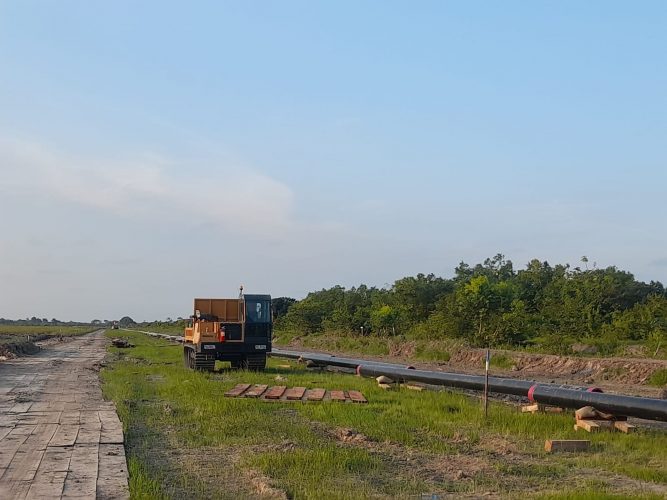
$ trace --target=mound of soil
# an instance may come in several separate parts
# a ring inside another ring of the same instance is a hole
[[[0,338],[0,359],[11,359],[23,355],[36,354],[41,348],[33,342],[41,340],[40,336],[31,337],[30,341],[25,338],[12,336],[7,338]]]
[[[656,370],[667,368],[667,361],[661,360],[623,358],[598,358],[533,354],[501,351],[497,353],[511,359],[513,363],[511,370],[522,375],[548,376],[573,379],[622,382],[626,384],[644,384]],[[453,354],[449,364],[453,366],[472,367],[482,367],[484,363],[485,351],[481,349],[465,349]]]

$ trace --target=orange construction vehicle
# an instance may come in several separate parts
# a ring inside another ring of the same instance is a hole
[[[191,369],[213,371],[216,360],[231,362],[232,367],[253,370],[265,370],[266,358],[271,349],[272,333],[273,327],[270,295],[245,295],[241,293],[238,299],[218,299],[198,298],[194,299],[194,313],[191,317],[191,323],[185,329],[183,354],[185,366]]]

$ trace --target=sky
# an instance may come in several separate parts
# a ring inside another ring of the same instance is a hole
[[[667,279],[667,2],[575,1],[546,2],[436,1],[136,1],[0,0],[0,318],[36,316],[69,320],[115,319],[127,315],[138,321],[190,315],[193,297],[235,297],[242,283],[247,292],[302,298],[310,291],[341,285],[389,286],[397,279],[422,272],[448,277],[461,260],[473,264],[501,252],[520,269],[533,258],[578,266],[583,255],[600,267],[614,265],[645,281]]]

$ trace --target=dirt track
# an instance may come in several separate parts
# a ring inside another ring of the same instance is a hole
[[[122,427],[113,404],[103,400],[98,375],[99,364],[104,357],[107,343],[102,331],[49,344],[37,355],[0,362],[0,499],[75,498],[125,499],[129,497],[127,469],[123,444]]]

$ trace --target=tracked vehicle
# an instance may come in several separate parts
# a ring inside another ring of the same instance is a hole
[[[183,353],[185,366],[190,369],[212,371],[216,360],[229,361],[232,367],[258,371],[265,369],[267,353],[271,351],[272,332],[273,327],[270,295],[244,295],[241,288],[241,293],[237,299],[222,299],[200,298],[194,299],[194,313],[191,318],[191,322],[185,329]]]

